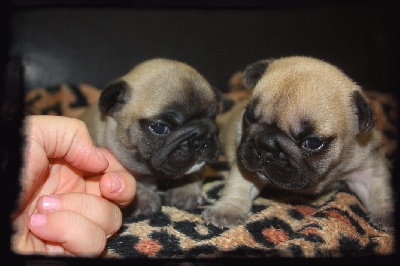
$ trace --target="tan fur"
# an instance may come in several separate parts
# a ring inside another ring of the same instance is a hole
[[[121,78],[127,82],[133,88],[142,88],[139,90],[132,90],[132,105],[128,104],[124,111],[131,118],[147,117],[158,114],[159,110],[171,101],[181,98],[182,101],[186,101],[185,97],[190,97],[192,94],[188,87],[181,81],[190,80],[197,84],[197,89],[201,89],[203,94],[204,100],[203,104],[207,104],[215,98],[213,91],[209,87],[208,83],[196,70],[186,64],[176,61],[172,61],[158,58],[139,65]]]
[[[214,205],[206,209],[203,214],[206,221],[221,227],[233,227],[244,223],[250,210],[252,201],[265,186],[275,186],[279,189],[291,190],[295,193],[318,194],[334,188],[342,180],[346,182],[351,190],[359,197],[368,210],[372,223],[384,230],[390,230],[393,225],[393,193],[390,181],[390,174],[383,152],[379,150],[381,146],[381,135],[375,128],[371,128],[372,118],[365,124],[359,124],[358,112],[353,97],[355,91],[361,97],[360,101],[369,108],[369,103],[360,87],[335,66],[314,58],[295,56],[270,61],[268,65],[254,85],[253,92],[249,100],[237,105],[230,113],[221,115],[218,119],[222,149],[226,154],[231,165],[231,171],[228,176],[220,198]],[[306,151],[300,147],[303,141],[301,133],[327,141],[321,151]],[[259,158],[253,154],[262,154],[266,148],[262,147],[264,138],[277,145],[278,153],[266,152],[265,158],[260,157],[260,164],[253,162]],[[243,128],[245,107],[255,118],[247,128]],[[300,176],[279,176],[278,171],[285,171],[289,168]],[[248,83],[252,86],[254,73],[247,73]],[[312,132],[306,131],[304,122],[311,126]],[[274,133],[262,133],[265,128],[272,129]],[[267,168],[274,163],[278,166],[272,169]]]
[[[81,118],[87,124],[90,134],[97,145],[108,148],[124,166],[132,172],[138,182],[136,199],[129,210],[133,216],[143,215],[148,216],[161,209],[161,202],[157,193],[160,183],[168,183],[165,196],[167,204],[186,209],[195,207],[203,202],[198,175],[193,174],[202,168],[206,161],[216,159],[218,150],[217,129],[214,121],[218,106],[216,95],[206,79],[193,68],[182,62],[160,58],[155,58],[139,64],[126,74],[103,90],[98,105],[90,107]],[[156,124],[168,125],[170,132],[165,134],[154,133],[150,128]],[[186,177],[192,173],[194,177]],[[170,165],[168,170],[165,165]],[[170,154],[164,154],[167,150]],[[183,154],[189,152],[187,156]]]

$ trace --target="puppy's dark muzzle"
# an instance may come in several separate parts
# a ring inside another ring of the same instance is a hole
[[[198,163],[215,160],[217,158],[219,147],[217,137],[218,132],[215,124],[210,120],[203,119],[189,124],[174,132],[168,137],[163,146],[152,158],[152,163],[155,169],[167,175],[177,175],[185,173],[194,165]]]
[[[276,163],[280,165],[284,165],[288,163],[288,158],[282,146],[286,141],[285,138],[279,130],[272,126],[265,126],[261,132],[254,134],[246,140],[246,144],[244,146],[247,154],[251,153],[252,160],[255,160],[255,165],[259,165],[262,169],[272,163]],[[243,154],[242,158],[246,161],[246,154]]]
[[[269,138],[264,139],[260,146],[254,146],[254,147],[253,151],[258,159],[258,160],[262,162],[262,164],[268,164],[273,162],[277,160],[281,160],[285,161],[286,157],[287,156],[283,153],[279,143],[276,139],[272,137],[267,137]]]
[[[201,156],[205,151],[207,147],[207,143],[206,136],[203,134],[198,134],[198,132],[192,131],[193,132],[189,133],[187,139],[182,141],[176,148],[172,153],[172,155],[177,157],[178,158],[184,158],[190,156],[192,155],[190,154],[196,154],[197,156]]]
[[[274,126],[265,125],[245,136],[239,148],[239,152],[238,157],[241,164],[246,170],[255,174],[260,177],[269,181],[279,187],[286,189],[298,190],[304,188],[309,185],[309,181],[306,175],[301,171],[301,154],[296,146],[287,136]]]

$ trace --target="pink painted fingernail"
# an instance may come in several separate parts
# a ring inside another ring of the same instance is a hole
[[[37,213],[32,215],[31,214],[30,221],[31,225],[37,227],[38,227],[42,226],[46,224],[47,216],[45,214],[41,214]]]
[[[109,175],[112,177],[111,192],[114,193],[118,192],[122,189],[123,185],[120,178],[116,175],[112,174]]]
[[[45,195],[47,196],[43,196],[42,200],[42,204],[43,210],[50,211],[52,211],[59,210],[61,205],[60,202],[59,198],[57,196],[53,196]]]

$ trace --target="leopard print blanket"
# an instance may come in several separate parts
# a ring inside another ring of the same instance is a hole
[[[273,191],[263,191],[254,201],[250,215],[246,223],[231,229],[221,228],[206,224],[201,215],[204,206],[188,211],[164,205],[161,211],[146,219],[125,218],[121,229],[108,240],[103,256],[108,258],[163,259],[251,258],[280,257],[336,257],[382,255],[389,255],[395,252],[395,234],[381,231],[370,223],[365,208],[358,198],[344,185],[336,190],[317,197],[302,197],[286,194],[278,194]],[[65,85],[49,88],[38,88],[26,94],[26,114],[43,114],[62,115],[70,117],[78,117],[89,104],[97,103],[101,90],[88,84]],[[392,96],[384,93],[368,92],[377,116],[377,126],[384,134],[384,143],[387,147],[387,158],[393,158],[397,147],[397,104]],[[217,200],[229,167],[222,155],[217,162],[205,166],[203,192],[208,206]],[[233,75],[229,82],[230,91],[224,94],[221,106],[222,113],[228,109],[239,99],[245,97],[250,93],[242,84],[242,72]]]

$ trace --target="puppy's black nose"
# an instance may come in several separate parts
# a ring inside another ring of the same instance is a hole
[[[279,156],[280,152],[278,151],[271,151],[263,149],[257,148],[258,149],[254,149],[254,152],[259,160],[260,160],[264,163],[270,163],[276,160]]]
[[[202,154],[205,150],[207,146],[206,141],[204,137],[203,137],[196,139],[198,138],[193,139],[191,143],[192,147],[196,152],[198,154]]]
[[[182,142],[179,146],[177,150],[181,156],[188,156],[190,153],[190,144],[188,140],[186,140]]]
[[[203,153],[207,145],[204,139],[200,139],[194,138],[195,139],[187,140],[183,141],[179,146],[177,150],[182,156],[189,156],[191,153],[191,151],[195,151],[197,153]]]
[[[205,144],[203,140],[197,139],[193,139],[192,142],[192,147],[195,149],[197,149],[203,146],[205,145],[203,144]]]
[[[264,163],[270,163],[278,159],[284,159],[285,155],[282,153],[282,149],[279,142],[275,136],[270,136],[262,138],[255,146],[254,144],[254,152],[259,160],[263,162]]]

